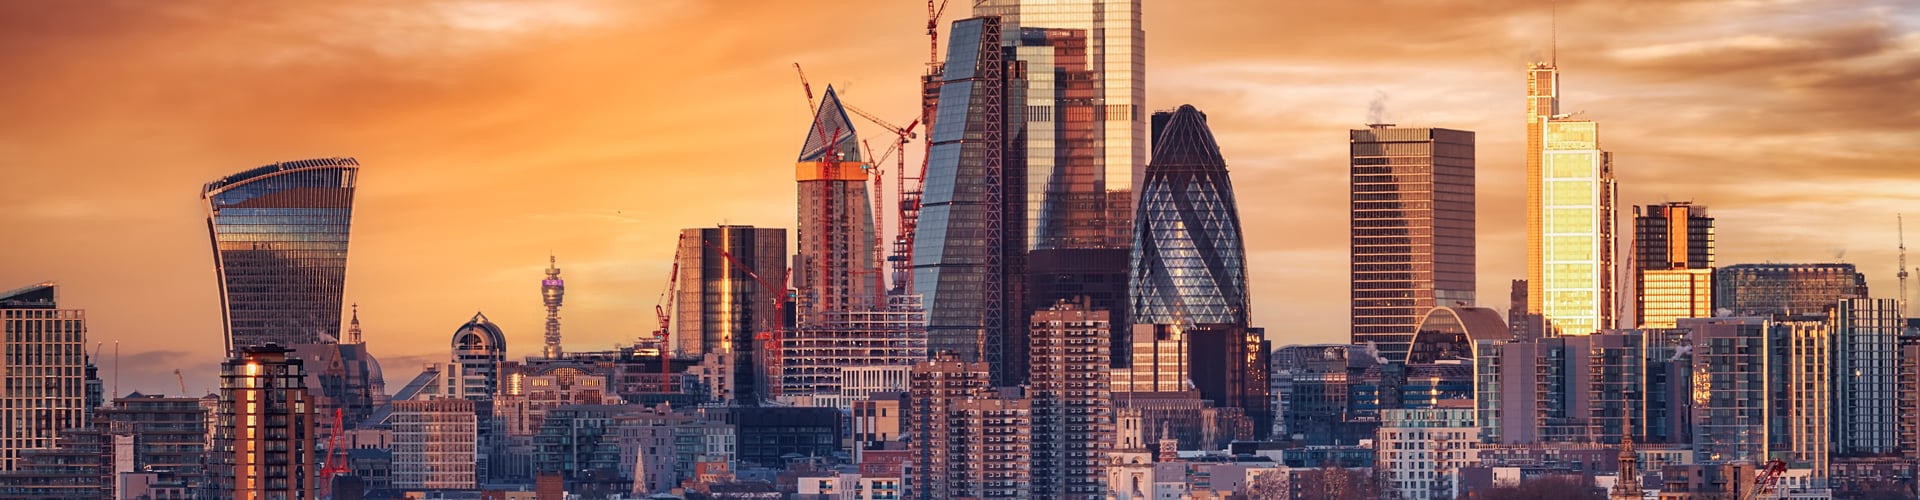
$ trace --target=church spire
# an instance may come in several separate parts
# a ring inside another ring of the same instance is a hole
[[[347,335],[347,344],[363,344],[361,325],[357,315],[357,302],[352,305],[352,314]]]

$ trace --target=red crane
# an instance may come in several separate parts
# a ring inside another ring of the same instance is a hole
[[[879,166],[885,162],[886,157],[898,150],[899,155],[896,159],[896,179],[901,181],[900,192],[905,203],[904,178],[905,147],[908,143],[918,135],[913,130],[921,123],[917,118],[904,127],[894,125],[850,104],[842,103],[846,109],[894,134],[897,140],[881,158],[874,163],[876,174],[880,171]],[[876,265],[883,261],[880,257],[881,245],[879,239],[880,228],[884,227],[880,216],[879,201],[881,189],[881,175],[876,175],[874,189],[876,207],[875,212],[876,222],[875,261]],[[908,279],[905,272],[910,265],[896,261],[894,266],[896,287],[900,287],[904,293]],[[884,304],[883,292],[878,289],[884,288],[876,272],[876,305]],[[902,231],[910,230],[903,219],[902,224]]]
[[[668,283],[666,288],[656,302],[655,310],[658,323],[657,329],[652,333],[658,345],[661,369],[660,393],[671,393],[670,342],[671,315],[677,296],[677,278],[686,233],[682,233],[677,240]]]
[[[752,267],[741,261],[723,248],[703,239],[702,243],[705,247],[718,253],[734,266],[740,268],[761,287],[772,299],[774,310],[771,320],[772,326],[756,334],[756,340],[762,341],[762,347],[767,355],[764,365],[770,374],[780,374],[783,365],[780,355],[780,347],[784,339],[785,305],[785,289],[774,286],[758,275]],[[767,387],[769,399],[776,398],[780,395],[780,383],[772,383]],[[763,321],[768,318],[760,317]],[[771,377],[774,381],[779,379]]]
[[[1762,464],[1760,470],[1756,471],[1756,475],[1751,489],[1742,496],[1742,500],[1768,498],[1774,498],[1773,493],[1787,468],[1786,462],[1779,460],[1772,460]]]
[[[345,448],[342,438],[344,433],[343,422],[343,411],[336,407],[333,419],[332,435],[328,439],[328,445],[325,453],[323,466],[320,471],[321,482],[323,487],[330,487],[332,478],[336,475],[349,472]]]
[[[834,218],[833,183],[824,181],[839,178],[840,160],[837,145],[841,138],[842,128],[836,127],[829,133],[825,127],[814,127],[822,143],[823,149],[818,161],[817,173],[820,180],[820,189],[817,234],[809,236],[819,239],[818,274],[809,279],[806,293],[813,297],[813,310],[832,310],[831,294],[824,293],[827,286],[833,247],[831,239],[833,231],[828,230]],[[820,109],[815,106],[810,86],[800,65],[796,62],[795,67],[813,112],[812,116],[815,126],[824,123],[819,117]]]
[[[897,235],[895,240],[893,262],[896,285],[902,295],[912,294],[914,289],[911,271],[915,234],[926,172],[932,144],[930,139],[926,144],[920,170],[909,190],[903,164],[896,174],[897,191],[900,197]],[[929,56],[926,74],[923,78],[922,113],[918,122],[925,123],[929,131],[933,125],[932,119],[937,103],[937,90],[941,82],[942,65],[938,52],[938,23],[947,4],[947,0],[928,0],[928,14],[925,27],[929,42]]]

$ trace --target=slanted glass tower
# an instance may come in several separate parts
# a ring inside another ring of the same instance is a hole
[[[243,347],[276,343],[282,346],[336,342],[341,326],[342,300],[353,197],[359,164],[352,158],[323,158],[273,164],[241,172],[206,184],[203,190],[223,310],[228,356],[237,356]]]
[[[1024,80],[1018,71],[1009,71],[1008,49],[1002,47],[1000,19],[996,17],[977,17],[954,22],[930,139],[931,146],[913,252],[913,280],[927,310],[928,351],[955,353],[962,362],[985,361],[991,365],[995,382],[1006,380],[1009,368],[1001,357],[1009,339],[1025,338],[1020,313],[1023,306],[1026,250],[1026,198]]]
[[[1130,266],[1131,321],[1136,324],[1167,324],[1182,325],[1221,324],[1245,327],[1248,323],[1248,298],[1244,246],[1236,205],[1225,162],[1201,111],[1184,104],[1171,116],[1157,144],[1140,191]]]

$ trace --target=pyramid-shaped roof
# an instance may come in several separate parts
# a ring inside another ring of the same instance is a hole
[[[812,124],[807,133],[804,144],[797,161],[804,162],[820,161],[830,140],[836,142],[835,151],[841,161],[861,161],[861,152],[858,146],[859,141],[850,120],[833,87],[829,85],[817,110]]]
[[[1225,161],[1206,121],[1206,116],[1191,105],[1181,105],[1167,123],[1153,152],[1149,170],[1161,167],[1200,167],[1204,169],[1225,169]]]

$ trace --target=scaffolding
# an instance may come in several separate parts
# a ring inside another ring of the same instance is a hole
[[[846,367],[907,366],[926,360],[928,356],[925,313],[918,295],[910,296],[891,296],[884,307],[860,307],[819,312],[812,324],[800,326],[784,338],[781,345],[784,364],[781,375],[782,394],[796,400],[810,400],[813,406],[847,407],[851,401],[843,399],[841,370]]]

